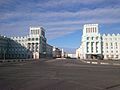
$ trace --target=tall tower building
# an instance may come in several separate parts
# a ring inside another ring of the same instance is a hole
[[[46,52],[46,44],[45,31],[43,27],[30,27],[29,31],[29,35],[25,37],[14,37],[10,38],[12,39],[20,44],[22,45],[20,46],[24,46],[29,52],[27,52],[27,57],[25,58],[29,58],[38,59],[41,57],[45,57],[46,55],[45,56]]]
[[[85,24],[83,28],[83,32],[81,44],[79,49],[78,47],[77,51],[76,49],[77,58],[84,59],[118,59],[116,60],[120,59],[120,34],[115,35],[115,34],[110,35],[110,34],[105,35],[107,34],[100,35],[99,30],[98,24]]]
[[[101,51],[102,50],[101,45],[101,36],[99,32],[98,24],[85,24],[83,28],[83,32],[81,46],[83,57],[84,59],[91,58],[97,59],[98,58],[102,58]]]
[[[31,51],[33,52],[33,58],[36,58],[37,59],[41,57],[44,57],[44,55],[46,52],[46,44],[45,31],[43,27],[30,27],[29,36],[28,37],[27,48]]]

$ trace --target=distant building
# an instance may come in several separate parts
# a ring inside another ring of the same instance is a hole
[[[78,48],[76,51],[76,58],[81,59],[79,58],[83,56],[81,55],[82,53],[81,48]]]
[[[1,38],[1,42],[2,42],[6,43],[4,45],[1,43],[0,42],[1,46],[0,47],[3,49],[3,46],[8,48],[9,49],[4,49],[4,50],[9,53],[7,54],[6,52],[6,55],[10,56],[7,58],[11,58],[9,59],[14,58],[16,59],[19,58],[17,59],[22,58],[26,58],[24,59],[29,58],[36,59],[43,58],[49,56],[49,57],[51,56],[52,58],[52,46],[51,46],[46,43],[45,32],[44,28],[42,27],[30,27],[29,35],[24,37],[12,37],[9,39],[10,38],[6,38],[0,37]],[[3,52],[1,55],[3,59]]]
[[[70,58],[76,58],[76,54],[67,54],[67,57]]]
[[[83,30],[82,40],[81,42],[80,49],[79,47],[76,51],[76,54],[77,58],[84,59],[120,59],[120,36],[119,34],[115,35],[116,34],[109,35],[111,34],[105,35],[106,34],[102,35],[99,32],[98,24],[85,24]]]
[[[59,48],[53,47],[53,58],[61,58],[62,56],[62,52]]]

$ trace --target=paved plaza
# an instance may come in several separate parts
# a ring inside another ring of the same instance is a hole
[[[116,65],[106,65],[92,64],[88,64],[83,62],[79,60],[73,59],[54,59],[52,60],[41,60],[32,61],[16,62],[0,63],[0,90],[120,90],[120,66]]]

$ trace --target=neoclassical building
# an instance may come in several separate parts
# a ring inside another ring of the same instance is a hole
[[[45,57],[52,57],[52,49],[53,47],[46,42],[47,40],[45,36],[45,29],[42,27],[30,27],[29,34],[27,36],[23,37],[13,37],[9,38],[1,36],[0,38],[0,42],[4,42],[2,43],[0,43],[0,52],[1,51],[0,54],[1,52],[0,57],[1,59],[6,58],[13,59],[17,59],[24,58],[24,59],[28,58],[37,59]],[[3,52],[4,50],[4,54]],[[1,50],[2,49],[2,52]]]
[[[76,57],[82,59],[120,59],[120,36],[119,34],[115,35],[116,34],[109,35],[111,34],[105,35],[106,34],[101,35],[99,32],[99,29],[98,24],[85,24],[83,28],[83,33],[81,42],[80,49],[79,47],[76,51]]]

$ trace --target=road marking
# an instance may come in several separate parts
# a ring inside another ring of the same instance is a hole
[[[90,63],[90,61],[85,62],[88,63]]]
[[[113,63],[113,65],[120,65],[120,64],[116,63]]]
[[[98,64],[98,62],[92,62],[92,64]]]
[[[106,63],[102,62],[100,64],[108,65],[110,63]]]

